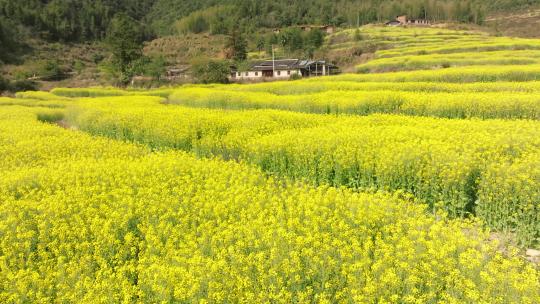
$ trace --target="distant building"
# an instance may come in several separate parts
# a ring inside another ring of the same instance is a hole
[[[308,32],[312,30],[319,30],[328,34],[331,34],[335,32],[335,27],[331,25],[300,25],[295,27],[298,28],[302,30],[303,31]],[[273,28],[273,33],[277,34],[281,33],[281,29],[279,28],[275,28],[274,30]]]
[[[328,34],[330,34],[334,33],[335,29],[335,27],[331,25],[302,25],[298,27],[304,31],[308,32],[312,30],[319,30]]]
[[[430,26],[431,24],[429,20],[421,19],[408,19],[406,15],[400,15],[402,16],[397,16],[396,19],[385,23],[388,26],[405,26],[409,25],[416,26]]]
[[[406,24],[408,20],[407,21],[407,16],[405,15],[400,15],[402,16],[398,16],[396,17],[396,21],[397,21],[401,24]]]
[[[339,73],[339,68],[336,66],[325,61],[320,60],[316,61],[312,60],[286,59],[272,61],[270,60],[256,62],[251,65],[247,71],[239,71],[233,69],[230,76],[231,81],[240,81],[244,80],[253,81],[276,80],[284,80],[289,79],[294,76],[297,77],[308,77],[332,75]]]
[[[189,66],[179,66],[181,67],[176,67],[168,69],[167,68],[166,75],[166,79],[170,80],[170,81],[182,78],[188,78],[189,68]]]
[[[385,25],[388,26],[398,26],[402,25],[402,23],[396,20],[391,20],[393,21],[386,22]]]

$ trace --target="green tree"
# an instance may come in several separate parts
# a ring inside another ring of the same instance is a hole
[[[232,32],[227,41],[226,48],[229,50],[230,58],[236,61],[243,61],[247,59],[247,42],[239,30],[235,29]]]
[[[189,31],[196,34],[208,31],[209,27],[208,23],[202,15],[195,15],[188,23],[188,27]]]
[[[230,70],[229,63],[225,61],[210,60],[206,59],[202,59],[197,61],[192,64],[192,72],[193,76],[197,82],[206,84],[213,83],[228,83],[228,77],[230,74]]]
[[[307,58],[313,58],[316,50],[313,46],[306,46],[304,49],[304,53]]]
[[[21,45],[20,45],[19,41],[23,40],[13,23],[7,19],[0,18],[0,63],[11,63],[17,61],[16,54]]]
[[[145,68],[144,75],[149,76],[158,81],[162,81],[161,80],[163,76],[166,72],[167,63],[166,59],[162,56],[157,56],[155,57],[151,57]]]
[[[257,38],[256,43],[256,47],[259,52],[260,52],[265,48],[265,44],[266,42],[264,36],[260,35]]]
[[[142,32],[138,22],[125,14],[119,14],[114,17],[107,31],[106,44],[112,55],[110,65],[111,63],[111,69],[122,84],[127,84],[133,75],[132,63],[142,57]]]
[[[78,75],[82,74],[83,70],[84,70],[85,66],[84,62],[80,61],[81,60],[76,60],[73,64],[73,68]]]
[[[311,46],[316,49],[320,48],[323,45],[324,41],[324,35],[322,31],[317,29],[316,29],[309,31],[306,38],[306,41],[309,46]]]
[[[280,44],[288,50],[288,51],[292,52],[303,49],[304,40],[303,42],[302,31],[298,28],[290,28],[288,29],[283,31],[280,35]]]
[[[0,75],[0,93],[2,93],[4,91],[8,90],[9,86],[9,82],[4,78]]]
[[[265,51],[268,56],[271,56],[272,54],[272,46],[278,44],[279,38],[278,40],[278,36],[273,33],[269,35],[268,35],[265,42]]]
[[[56,60],[46,60],[39,66],[38,75],[42,78],[40,79],[49,80],[58,80],[62,77],[63,73],[58,61]]]

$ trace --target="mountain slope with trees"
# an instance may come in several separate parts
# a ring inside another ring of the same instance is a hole
[[[147,67],[154,66],[152,73],[163,68],[156,68],[155,64],[164,62],[159,54],[152,54],[153,58],[142,56],[143,42],[161,38],[195,35],[231,37],[222,50],[225,56],[240,60],[245,59],[245,50],[236,55],[235,48],[268,52],[268,45],[281,45],[287,52],[311,57],[320,45],[321,36],[303,37],[290,26],[306,24],[326,24],[344,27],[352,27],[369,23],[386,21],[400,14],[406,14],[411,18],[421,18],[439,22],[447,21],[482,24],[486,19],[487,14],[521,9],[540,4],[540,0],[364,0],[297,0],[292,2],[287,0],[264,1],[260,0],[36,0],[0,0],[0,68],[6,78],[25,81],[30,77],[35,77],[37,71],[46,70],[47,79],[60,79],[68,73],[78,73],[86,68],[111,70],[123,84],[132,76]],[[120,15],[123,20],[129,20],[130,35],[137,38],[131,42],[142,46],[132,49],[138,56],[130,56],[130,62],[118,61],[122,54],[114,54],[114,40],[110,36]],[[103,49],[98,53],[70,58],[66,56],[65,48],[92,49]],[[286,28],[280,36],[265,35],[276,28]],[[215,52],[203,47],[199,53],[211,57]],[[2,65],[17,66],[23,64],[29,69],[14,68],[4,69]],[[7,81],[0,79],[0,89],[6,87]],[[191,54],[190,45],[180,52]],[[37,59],[59,57],[54,61]],[[22,88],[28,87],[23,81]]]
[[[489,1],[485,0],[354,0],[333,1],[327,0],[298,0],[293,3],[287,0],[264,1],[259,0],[99,0],[0,0],[0,17],[31,28],[45,38],[57,41],[85,41],[89,39],[101,39],[105,37],[108,25],[117,13],[123,13],[140,22],[141,28],[148,37],[153,34],[162,35],[174,33],[174,23],[194,12],[218,6],[234,7],[225,11],[226,15],[219,16],[224,24],[232,24],[242,29],[266,27],[279,27],[309,23],[343,25],[353,25],[385,20],[399,14],[407,14],[412,17],[436,20],[446,20],[481,23],[486,12],[503,9],[521,8],[528,5],[540,4],[540,0],[520,0],[516,1],[504,0]]]

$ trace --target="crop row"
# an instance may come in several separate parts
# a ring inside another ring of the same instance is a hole
[[[351,75],[352,80],[341,80],[346,75],[342,75],[340,79],[334,79],[334,77],[326,77],[317,81],[300,80],[293,83],[286,81],[271,82],[254,84],[236,85],[232,84],[226,85],[193,85],[176,88],[157,90],[162,92],[152,94],[166,98],[179,89],[196,88],[213,88],[219,90],[257,92],[263,92],[281,95],[293,95],[317,93],[327,91],[381,91],[434,92],[524,92],[532,93],[540,92],[540,81],[514,82],[495,82],[463,83],[433,82],[388,82],[354,81],[354,76]],[[137,95],[137,92],[119,90],[115,91],[104,88],[79,88],[59,89],[52,90],[53,94],[49,94],[42,92],[26,92],[17,94],[18,98],[49,100],[64,99],[66,95],[71,98],[92,97],[129,96]]]
[[[536,81],[540,80],[540,65],[534,65],[518,66],[508,65],[506,66],[480,66],[458,67],[436,70],[426,70],[371,74],[346,74],[327,78],[327,80],[340,81],[379,82],[411,82],[415,81],[430,82],[450,82],[459,83],[482,82],[511,81]],[[308,81],[318,81],[313,78]]]
[[[4,97],[0,97],[0,106],[8,106],[17,105],[29,107],[39,107],[58,108],[62,108],[66,106],[68,101],[59,99],[53,95],[52,99],[45,100],[35,99],[14,98]]]
[[[86,97],[96,97],[119,96],[155,96],[166,97],[170,94],[171,90],[169,89],[143,90],[134,89],[130,90],[124,90],[113,88],[86,88],[82,89],[78,88],[56,88],[50,91],[54,95],[62,97],[69,97],[73,98]],[[21,97],[25,97],[22,94]]]
[[[292,95],[316,93],[326,91],[407,91],[430,92],[528,92],[532,93],[536,92],[540,92],[540,81],[516,82],[496,82],[462,83],[430,82],[372,82],[368,81],[364,82],[340,80],[336,80],[332,77],[327,77],[316,81],[295,81],[293,85],[289,82],[274,82],[244,85],[210,86],[201,86],[225,90],[259,92],[265,92],[280,95]]]
[[[389,58],[397,56],[410,55],[444,54],[446,54],[469,52],[484,52],[510,50],[540,50],[540,40],[520,39],[513,39],[505,38],[488,41],[466,41],[462,42],[458,40],[451,43],[434,43],[431,45],[420,44],[415,46],[384,50],[377,52],[377,58]]]
[[[438,93],[391,91],[327,91],[313,94],[295,95],[278,95],[262,92],[258,92],[223,90],[216,88],[201,88],[193,87],[177,90],[169,96],[169,102],[194,107],[220,108],[225,109],[277,109],[310,113],[343,114],[365,115],[375,113],[386,113],[453,118],[465,118],[476,117],[481,118],[540,119],[540,94],[507,92],[471,93]]]
[[[156,102],[136,106],[126,100],[111,98],[108,104],[98,101],[87,101],[70,110],[66,120],[80,129],[95,134],[147,144],[154,148],[174,148],[194,152],[201,156],[220,156],[226,159],[236,159],[257,165],[267,172],[320,184],[390,190],[404,190],[427,202],[434,208],[440,204],[453,216],[461,217],[476,213],[482,218],[487,215],[477,210],[480,205],[485,210],[501,203],[497,192],[509,187],[500,164],[509,163],[509,171],[514,164],[534,159],[540,146],[540,123],[535,121],[471,120],[454,120],[386,115],[372,115],[364,117],[341,117],[265,110],[251,111],[212,110],[160,105]],[[538,180],[532,172],[530,178],[520,179],[522,175],[513,181],[519,185],[514,192],[507,190],[505,196],[514,203],[506,205],[513,216],[494,215],[488,224],[495,228],[504,226],[520,235],[520,241],[529,244],[538,242],[540,236],[537,224],[539,212],[537,204],[524,198],[535,197],[539,188]]]
[[[540,51],[534,51],[530,50],[522,51],[513,50],[511,51],[478,52],[466,52],[451,54],[419,55],[409,55],[386,58],[375,59],[361,65],[357,66],[358,69],[367,72],[381,72],[398,71],[417,70],[437,68],[446,68],[456,66],[487,65],[521,65],[536,64],[540,63]]]

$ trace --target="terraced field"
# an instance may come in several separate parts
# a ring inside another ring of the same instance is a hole
[[[540,41],[489,36],[481,33],[437,29],[368,27],[362,28],[363,41],[375,41],[388,46],[377,53],[375,59],[358,67],[362,73],[295,81],[240,85],[194,85],[156,90],[82,89],[56,89],[50,92],[23,92],[15,98],[0,98],[0,302],[46,302],[322,303],[540,303],[540,272],[535,257],[525,255],[525,249],[540,247],[540,64],[536,63]],[[343,31],[337,35],[354,35],[354,31]]]

